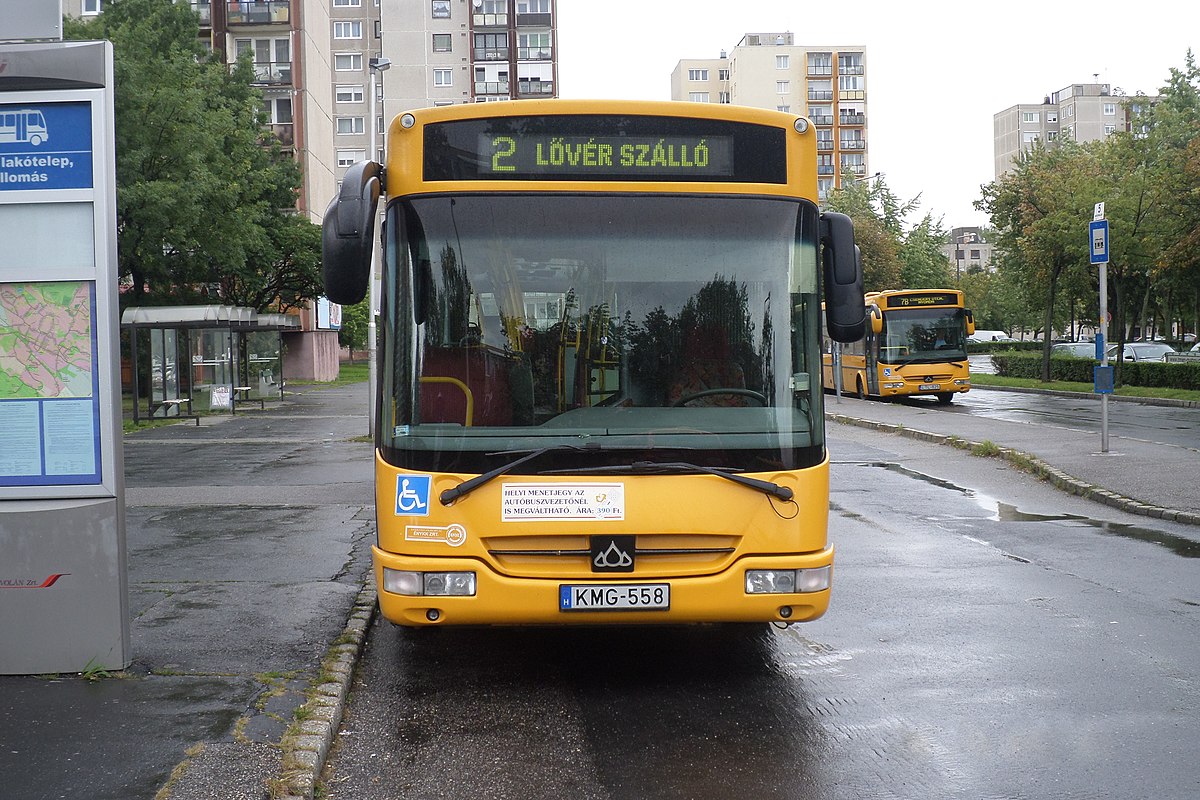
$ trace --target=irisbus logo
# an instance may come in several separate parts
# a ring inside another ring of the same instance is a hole
[[[0,589],[38,589],[49,588],[53,586],[62,578],[71,574],[69,573],[56,573],[50,575],[43,580],[24,578],[0,578]]]

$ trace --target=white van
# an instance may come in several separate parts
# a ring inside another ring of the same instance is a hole
[[[967,339],[968,343],[975,343],[999,341],[1009,340],[1011,338],[1004,331],[992,330],[984,330],[976,329],[975,333]]]

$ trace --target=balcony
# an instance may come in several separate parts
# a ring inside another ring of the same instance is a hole
[[[862,164],[843,164],[841,170],[843,174],[849,174],[857,176],[864,176],[866,171],[866,166]]]
[[[518,60],[527,61],[548,61],[552,60],[552,48],[518,48]]]
[[[839,65],[839,75],[865,75],[865,68],[861,65]]]
[[[833,90],[820,90],[808,89],[808,100],[813,101],[829,101],[833,100]]]
[[[193,0],[190,4],[192,9],[199,17],[201,27],[207,27],[211,26],[212,20],[210,0]]]
[[[865,100],[865,90],[859,90],[848,89],[844,90],[839,90],[838,96],[840,101],[857,100]]]
[[[807,70],[807,75],[815,77],[828,77],[833,75],[832,65],[817,65],[809,64]]]
[[[495,47],[484,49],[476,49],[474,53],[474,60],[486,62],[506,62],[509,60],[510,50],[508,47]]]
[[[834,148],[834,142],[831,140],[817,140],[816,144],[818,151],[832,151]]]
[[[520,13],[516,15],[516,23],[518,27],[544,27],[549,28],[552,24],[552,15],[549,13]]]
[[[266,84],[271,85],[292,84],[292,61],[285,62],[255,62],[253,66],[255,77],[254,83],[259,85]]]
[[[229,25],[249,25],[286,24],[290,23],[290,0],[256,0],[249,2],[242,0],[230,0],[226,4],[226,20]]]
[[[284,147],[294,147],[294,127],[293,123],[274,123],[269,126],[271,130]]]
[[[857,138],[852,139],[844,139],[840,141],[840,146],[842,150],[860,150],[865,149],[866,145],[865,139]]]
[[[834,175],[834,167],[831,165],[818,165],[818,175]]]
[[[554,86],[553,81],[548,81],[537,79],[519,79],[518,93],[522,96],[531,95],[554,95]]]
[[[508,24],[508,14],[473,14],[472,21],[474,28],[489,27],[496,27],[507,28]]]
[[[843,114],[839,115],[839,124],[845,126],[859,126],[865,124],[865,113],[858,113],[856,114]]]
[[[508,96],[510,91],[510,81],[474,81],[474,93],[476,96],[491,95],[501,95]]]
[[[813,124],[817,126],[831,126],[833,123],[833,115],[818,115],[810,118]]]

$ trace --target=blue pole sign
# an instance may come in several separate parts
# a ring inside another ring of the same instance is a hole
[[[1097,220],[1089,223],[1090,264],[1095,265],[1109,262],[1109,224],[1107,220]]]
[[[92,140],[92,123],[89,103],[35,103],[0,105],[0,191],[15,191],[41,189],[89,189],[93,187]]]

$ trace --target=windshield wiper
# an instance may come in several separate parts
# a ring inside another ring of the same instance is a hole
[[[790,488],[774,483],[732,473],[725,468],[708,467],[684,462],[664,462],[639,461],[624,465],[615,465],[547,471],[554,474],[597,474],[612,473],[635,474],[676,474],[699,473],[717,476],[787,501],[793,499],[793,493]]]
[[[494,469],[467,480],[450,489],[445,490],[439,495],[442,505],[448,505],[456,499],[465,495],[496,478],[508,473],[525,463],[550,452],[591,449],[576,445],[554,445],[532,451],[517,459],[502,465]]]

